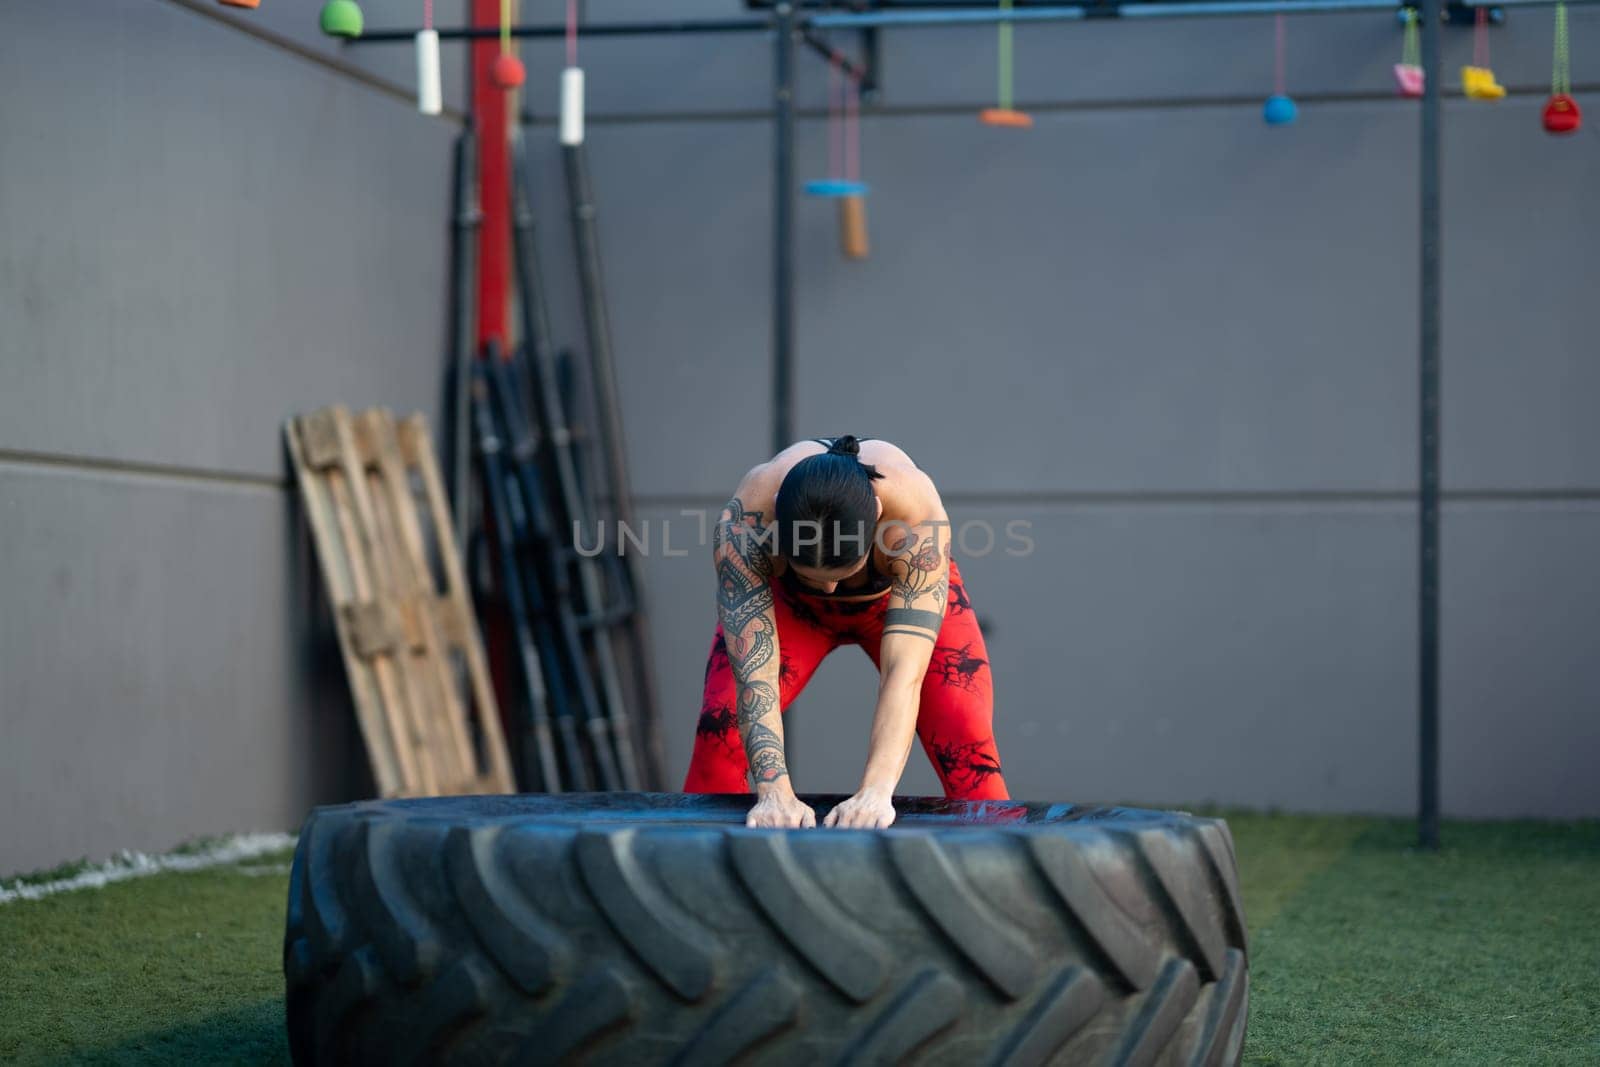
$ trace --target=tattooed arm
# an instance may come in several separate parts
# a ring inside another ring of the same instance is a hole
[[[749,826],[790,827],[815,826],[815,813],[795,796],[786,765],[779,695],[780,660],[773,598],[769,583],[773,571],[771,534],[760,511],[746,511],[745,501],[757,498],[749,477],[721,512],[713,537],[713,556],[718,580],[718,612],[737,688],[737,721],[758,800],[747,817]]]
[[[892,797],[906,766],[918,716],[921,688],[943,620],[948,586],[950,528],[946,515],[934,492],[930,518],[910,526],[900,525],[898,544],[893,533],[886,537],[892,581],[880,650],[880,682],[865,771],[857,793],[827,814],[825,825],[847,827],[886,827],[895,820]]]

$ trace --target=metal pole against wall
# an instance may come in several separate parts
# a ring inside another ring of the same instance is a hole
[[[470,542],[472,424],[470,406],[471,368],[477,356],[477,301],[478,233],[482,218],[478,203],[478,149],[474,124],[469,120],[458,136],[456,145],[452,256],[452,307],[453,323],[450,379],[453,391],[452,426],[452,505],[457,543],[465,553]]]
[[[793,410],[794,288],[793,273],[794,156],[795,112],[793,82],[795,19],[793,7],[785,2],[775,8],[773,220],[774,229],[773,268],[773,324],[772,395],[774,452],[780,451],[793,441]]]
[[[1425,849],[1438,849],[1439,780],[1438,775],[1439,719],[1439,558],[1441,287],[1441,236],[1440,155],[1441,127],[1440,0],[1421,0],[1420,17],[1425,88],[1422,102],[1420,160],[1419,547],[1419,845]]]

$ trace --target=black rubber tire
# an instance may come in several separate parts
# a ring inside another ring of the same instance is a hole
[[[284,960],[290,1045],[296,1064],[511,1063],[709,1064],[996,1063],[1236,1064],[1241,1056],[1249,998],[1246,941],[1231,835],[1222,821],[1134,809],[900,799],[897,825],[887,831],[747,830],[742,823],[750,798],[651,794],[594,794],[368,802],[315,810],[302,831],[291,875]],[[808,797],[820,819],[839,797]]]

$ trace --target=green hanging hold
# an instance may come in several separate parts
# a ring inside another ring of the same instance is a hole
[[[320,27],[323,33],[336,37],[355,38],[360,37],[363,31],[363,16],[359,5],[353,0],[329,0],[322,9],[320,16]]]

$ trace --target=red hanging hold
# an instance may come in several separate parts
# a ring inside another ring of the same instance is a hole
[[[1544,107],[1542,119],[1544,128],[1547,132],[1558,135],[1569,134],[1578,130],[1581,125],[1581,112],[1575,99],[1570,94],[1560,93],[1551,96]]]
[[[511,30],[511,0],[500,0],[500,53],[495,59],[491,67],[491,80],[498,87],[507,90],[515,89],[523,84],[526,76],[524,65],[513,48]]]
[[[1552,93],[1543,110],[1542,117],[1543,128],[1554,136],[1574,133],[1581,126],[1581,114],[1578,104],[1571,94],[1569,37],[1566,4],[1558,1],[1555,10],[1554,58],[1552,80]]]

